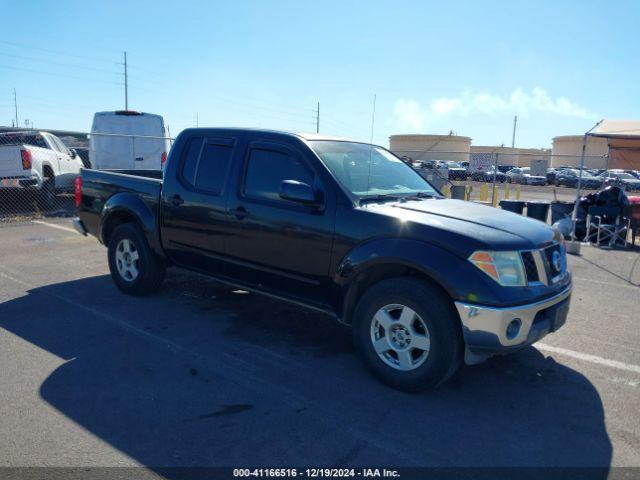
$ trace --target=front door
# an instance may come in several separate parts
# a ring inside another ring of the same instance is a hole
[[[335,196],[321,184],[311,159],[305,158],[302,153],[290,146],[268,142],[251,142],[247,149],[242,167],[238,173],[239,181],[234,185],[235,191],[230,193],[228,204],[230,220],[229,236],[225,238],[225,249],[228,261],[226,267],[228,275],[245,283],[275,293],[280,293],[322,306],[328,303],[327,295],[329,280],[328,275],[334,230]],[[282,180],[296,180],[313,186],[323,206],[315,208],[281,198],[279,192]]]

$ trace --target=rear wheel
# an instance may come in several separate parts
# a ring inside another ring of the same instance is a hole
[[[53,178],[46,177],[43,181],[42,185],[39,191],[37,200],[38,206],[41,210],[47,211],[53,209],[55,204],[55,182]]]
[[[144,295],[158,290],[164,278],[165,268],[162,262],[151,250],[141,229],[135,223],[126,223],[117,227],[110,236],[108,244],[108,262],[112,278],[120,290],[131,295]]]
[[[435,286],[411,278],[403,277],[383,281],[370,288],[361,298],[356,308],[353,327],[354,342],[358,352],[374,375],[389,386],[406,391],[417,391],[436,387],[448,379],[456,370],[460,363],[462,354],[462,340],[457,315],[449,298]]]

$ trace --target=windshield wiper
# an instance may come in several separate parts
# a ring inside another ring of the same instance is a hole
[[[411,194],[403,198],[412,200],[419,199],[428,199],[439,198],[439,196],[431,193],[425,192],[416,192],[415,194]]]
[[[378,194],[376,195],[370,195],[364,196],[359,199],[359,204],[361,205],[365,203],[379,202],[390,201],[399,201],[402,197],[396,195],[386,194]]]

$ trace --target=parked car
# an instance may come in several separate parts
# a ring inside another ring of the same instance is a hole
[[[457,162],[450,161],[446,163],[448,170],[448,180],[466,180],[467,176],[467,169]]]
[[[514,165],[498,165],[498,170],[501,172],[506,174],[508,172],[517,167]]]
[[[580,170],[576,169],[565,169],[558,172],[555,177],[554,184],[557,186],[565,186],[575,188],[578,186],[580,175]],[[603,181],[602,177],[594,176],[586,170],[582,172],[581,187],[587,189],[593,189],[597,190],[603,187]]]
[[[56,192],[73,191],[74,181],[83,166],[82,161],[73,149],[69,149],[59,138],[49,132],[41,131],[17,131],[0,134],[0,191],[8,191],[31,190],[36,192],[39,206],[43,209],[49,209],[54,206]]]
[[[471,175],[472,180],[476,181],[485,182],[493,182],[494,178],[494,170],[495,172],[495,178],[496,182],[500,183],[504,183],[506,180],[506,175],[503,173],[494,169],[492,166],[491,169],[486,171],[480,172],[476,172]]]
[[[521,168],[516,167],[510,170],[506,173],[506,179],[507,183],[521,183],[524,174]]]
[[[506,177],[508,183],[516,183],[524,185],[546,185],[546,177],[542,176],[535,176],[530,174],[530,168],[528,167],[519,168],[517,167],[507,172]]]
[[[521,168],[517,167],[507,172],[506,177],[507,183],[516,183],[526,185],[546,185],[546,177],[540,176],[535,176],[530,174],[530,167],[525,167]]]
[[[524,185],[539,185],[543,186],[547,184],[546,176],[538,175],[532,175],[530,167],[525,167],[521,169],[523,174],[520,182]]]
[[[163,116],[147,113],[126,110],[110,112],[97,112],[94,116],[90,138],[90,150],[89,157],[92,168],[101,169],[162,169],[169,150],[169,141],[167,136]]]
[[[546,177],[548,185],[549,184],[553,184],[555,180],[556,175],[558,171],[554,168],[548,168],[546,172]]]
[[[605,186],[617,186],[628,192],[631,191],[640,190],[640,179],[635,178],[634,176],[621,170],[609,170],[601,174]]]
[[[83,169],[76,191],[79,215],[73,222],[80,233],[94,235],[106,246],[112,280],[125,294],[142,295],[159,289],[167,267],[180,267],[206,274],[239,288],[266,294],[326,313],[352,328],[356,349],[370,370],[385,383],[406,391],[438,386],[451,376],[461,362],[476,363],[493,354],[507,353],[532,344],[566,322],[572,285],[561,234],[544,223],[506,211],[469,202],[443,198],[429,183],[384,147],[318,136],[256,130],[216,129],[187,129],[178,136],[169,156],[163,178],[148,178],[149,172],[130,170],[117,173]]]

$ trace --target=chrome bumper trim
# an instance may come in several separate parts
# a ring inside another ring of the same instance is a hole
[[[455,302],[463,327],[465,339],[470,336],[486,335],[497,338],[498,342],[497,347],[514,347],[526,343],[534,320],[538,312],[553,306],[567,299],[573,290],[570,284],[566,289],[550,298],[530,304],[512,307],[498,308],[459,302]],[[515,318],[519,318],[522,323],[520,331],[516,337],[508,339],[506,335],[506,329],[509,323]]]

